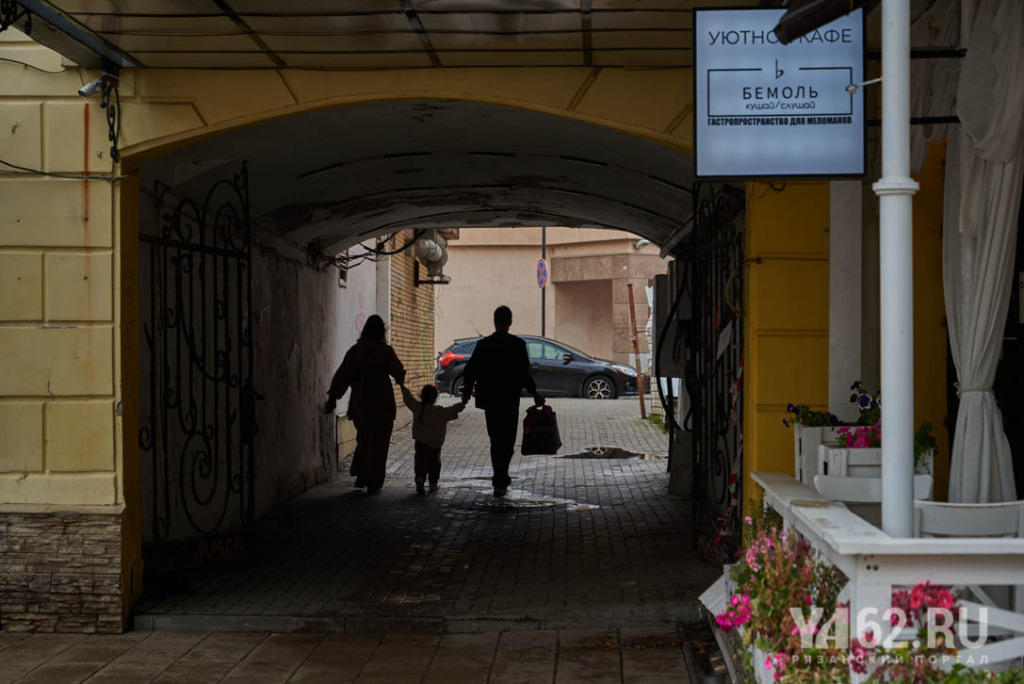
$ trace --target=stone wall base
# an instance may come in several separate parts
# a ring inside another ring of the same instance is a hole
[[[16,632],[121,633],[124,628],[124,593],[122,585],[122,506],[57,507],[53,506],[0,506],[0,631]]]

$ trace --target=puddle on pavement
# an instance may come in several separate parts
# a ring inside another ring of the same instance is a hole
[[[455,507],[462,510],[473,511],[487,510],[492,511],[499,511],[555,508],[560,507],[566,511],[582,511],[600,509],[599,505],[581,503],[574,500],[561,498],[536,495],[530,492],[521,490],[510,490],[505,497],[497,498],[492,496],[492,490],[480,490],[480,494],[485,494],[488,498],[465,505]]]
[[[572,454],[563,455],[561,458],[570,459],[610,459],[633,460],[665,460],[665,455],[657,453],[642,453],[629,451],[618,447],[588,447],[581,452]]]
[[[482,482],[490,483],[492,477],[488,475],[486,476],[474,476],[462,477],[456,480],[451,481],[448,485],[451,488],[479,488]]]

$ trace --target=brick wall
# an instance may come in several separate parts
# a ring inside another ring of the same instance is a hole
[[[390,272],[390,342],[407,371],[406,384],[416,393],[423,384],[432,384],[436,366],[435,345],[435,288],[429,285],[415,286],[415,258],[411,247],[391,257]],[[355,446],[355,430],[350,420],[341,414],[337,421],[338,465],[340,470],[347,472]],[[382,247],[389,251],[399,249],[411,240],[416,231],[408,230],[402,232]],[[410,414],[403,406],[400,391],[396,385],[395,390],[398,412],[395,429],[401,429],[409,422]],[[458,232],[445,236],[457,239]],[[426,277],[426,269],[421,269],[421,277]]]
[[[7,632],[38,632],[121,633],[123,626],[123,590],[121,578],[122,526],[121,506],[113,506],[114,512],[95,513],[83,508],[74,510],[16,511],[12,506],[0,511],[0,630]]]
[[[417,288],[414,284],[414,269],[415,259],[412,247],[391,258],[391,308],[390,335],[391,343],[407,371],[406,383],[414,392],[424,384],[432,384],[436,365],[434,338],[434,286],[422,285]],[[413,238],[414,231],[408,229],[394,238],[388,249],[394,250],[404,245]],[[426,270],[421,268],[421,277],[426,277]],[[396,387],[396,397],[400,400]]]

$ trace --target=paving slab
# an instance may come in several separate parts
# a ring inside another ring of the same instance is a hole
[[[47,662],[33,670],[29,673],[17,680],[23,684],[77,684],[89,678],[103,667],[103,663],[89,662],[75,662],[69,663]]]
[[[89,684],[142,684],[150,682],[161,675],[167,668],[156,665],[143,665],[111,663],[98,671],[92,676],[85,680]]]
[[[237,665],[229,671],[222,681],[229,682],[287,682],[325,638],[322,635],[288,634],[272,634],[250,651]]]
[[[600,682],[651,684],[658,682],[688,683],[683,653],[678,646],[679,637],[654,628],[648,632],[637,627],[627,634],[620,630],[539,630],[446,635],[401,634],[357,635],[221,633],[190,634],[170,642],[154,635],[134,633],[102,637],[100,653],[110,661],[100,662],[83,649],[63,649],[45,634],[25,638],[26,651],[41,655],[18,672],[6,674],[6,682],[60,684],[142,682],[194,684],[257,682],[317,683],[378,682],[415,682],[419,684],[568,684]],[[126,658],[127,654],[153,638],[145,658]],[[79,642],[84,648],[93,637]]]
[[[247,656],[270,635],[263,633],[217,633],[209,635],[184,654],[177,663],[201,665],[207,663],[236,663]]]
[[[235,663],[202,661],[178,661],[172,665],[153,681],[162,684],[189,684],[194,682],[201,684],[211,684],[222,681],[231,670]]]
[[[544,631],[508,632],[501,634],[491,673],[491,684],[529,684],[533,682],[553,682],[557,661],[559,639],[557,631],[547,630]]]
[[[37,667],[46,663],[64,651],[86,638],[82,635],[68,635],[42,634],[18,640],[7,648],[0,652],[0,682],[12,682],[27,674]]]
[[[553,400],[565,445],[558,457],[515,455],[511,495],[503,500],[492,497],[484,415],[472,408],[453,424],[442,457],[441,490],[424,498],[416,497],[412,481],[412,443],[407,429],[396,432],[385,491],[371,498],[354,489],[348,476],[312,490],[260,521],[253,533],[255,556],[249,563],[195,573],[179,591],[149,594],[135,616],[136,631],[114,636],[0,634],[0,682],[80,683],[345,682],[508,684],[607,682],[652,684],[688,682],[677,624],[697,617],[696,598],[720,571],[692,557],[692,518],[689,502],[668,496],[664,433],[638,419],[635,398],[616,401]],[[645,458],[623,459],[584,454],[587,447],[619,447]]]
[[[451,425],[442,456],[440,491],[421,498],[414,495],[412,442],[408,427],[395,431],[386,484],[380,495],[365,496],[344,472],[337,481],[314,488],[261,520],[252,533],[253,557],[248,563],[191,574],[177,590],[148,594],[135,613],[135,626],[141,630],[380,633],[400,632],[447,633],[600,626],[612,628],[659,623],[667,627],[697,618],[696,598],[721,571],[692,557],[692,511],[689,502],[668,495],[667,436],[656,427],[639,419],[636,397],[610,401],[552,399],[565,445],[556,456],[514,456],[511,471],[513,481],[509,497],[496,500],[490,489],[489,447],[482,411],[470,407]],[[608,458],[600,449],[613,447],[634,454],[636,458]]]

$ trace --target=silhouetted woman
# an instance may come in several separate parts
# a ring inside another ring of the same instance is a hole
[[[387,457],[396,414],[396,403],[390,376],[400,383],[404,381],[405,369],[392,348],[386,343],[385,326],[380,316],[374,315],[368,318],[357,343],[349,349],[334,376],[328,394],[325,411],[332,414],[338,401],[350,387],[352,391],[347,412],[357,431],[356,447],[350,472],[356,477],[356,487],[367,487],[367,495],[379,492],[384,482]]]

